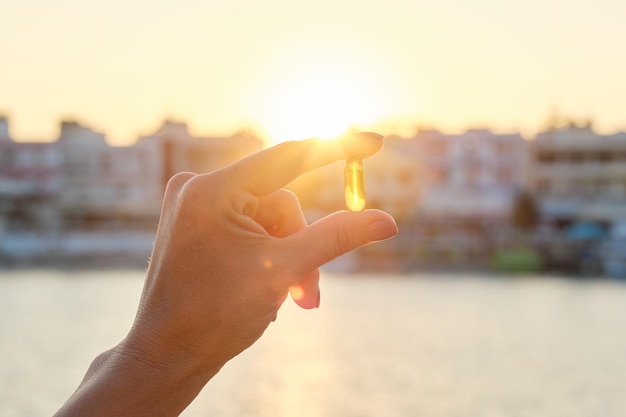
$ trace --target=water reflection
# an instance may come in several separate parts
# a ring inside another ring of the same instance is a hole
[[[267,416],[332,416],[351,417],[377,415],[388,417],[478,415],[482,416],[527,415],[543,417],[622,416],[626,403],[622,390],[626,383],[626,335],[626,286],[616,281],[572,281],[539,277],[504,279],[446,276],[377,277],[325,275],[322,280],[322,304],[320,310],[303,311],[289,301],[261,340],[225,367],[183,414],[187,417],[214,415],[226,417]],[[4,272],[0,284],[0,356],[0,402],[3,416],[50,415],[76,387],[93,356],[121,340],[133,318],[142,283],[142,272],[96,272],[73,276],[65,272]]]

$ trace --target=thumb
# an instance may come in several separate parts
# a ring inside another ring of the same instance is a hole
[[[362,212],[353,212],[343,211],[334,213],[314,223],[308,227],[284,239],[283,253],[297,269],[297,276],[301,276],[343,254],[366,244],[391,238],[398,233],[398,228],[393,218],[387,213],[377,210],[367,210]]]

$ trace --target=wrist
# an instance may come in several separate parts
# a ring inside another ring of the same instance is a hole
[[[165,385],[173,384],[180,386],[196,386],[200,389],[220,370],[223,364],[213,360],[209,352],[203,357],[179,344],[169,345],[145,335],[137,335],[132,331],[115,349],[115,353],[119,361],[131,366],[137,374],[147,378],[153,378]]]
[[[124,417],[148,416],[153,417],[178,415],[191,403],[211,377],[219,371],[220,367],[209,369],[175,355],[168,359],[137,347],[126,339],[118,345],[95,359],[77,390],[54,417],[80,416],[85,417],[115,416]]]

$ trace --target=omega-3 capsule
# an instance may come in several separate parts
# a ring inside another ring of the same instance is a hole
[[[361,211],[365,208],[366,200],[363,161],[355,158],[350,160],[346,160],[344,171],[345,191],[345,199],[348,210],[357,212]]]

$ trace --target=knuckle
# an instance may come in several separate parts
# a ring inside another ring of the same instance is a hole
[[[183,195],[183,198],[194,198],[201,192],[204,187],[205,189],[204,181],[199,180],[199,176],[194,176],[196,177],[191,178],[185,183],[182,191]]]
[[[185,183],[182,191],[184,199],[199,199],[206,200],[208,195],[215,197],[221,194],[225,184],[222,177],[216,172],[207,174],[196,175],[188,179]]]
[[[166,185],[166,195],[178,194],[183,187],[186,183],[197,175],[189,172],[181,172],[172,176],[168,181]]]
[[[194,218],[206,211],[211,205],[206,201],[216,201],[216,197],[219,193],[217,184],[206,175],[199,175],[186,172],[175,174],[170,180],[166,193],[170,202],[170,206],[175,207],[174,211],[178,217],[187,218]]]
[[[340,256],[352,249],[352,243],[353,239],[351,235],[348,230],[343,228],[339,228],[332,233],[329,237],[328,242],[328,246],[329,252],[333,258]]]
[[[299,206],[299,200],[296,194],[288,190],[282,189],[277,192],[278,201],[280,205],[285,206]]]

